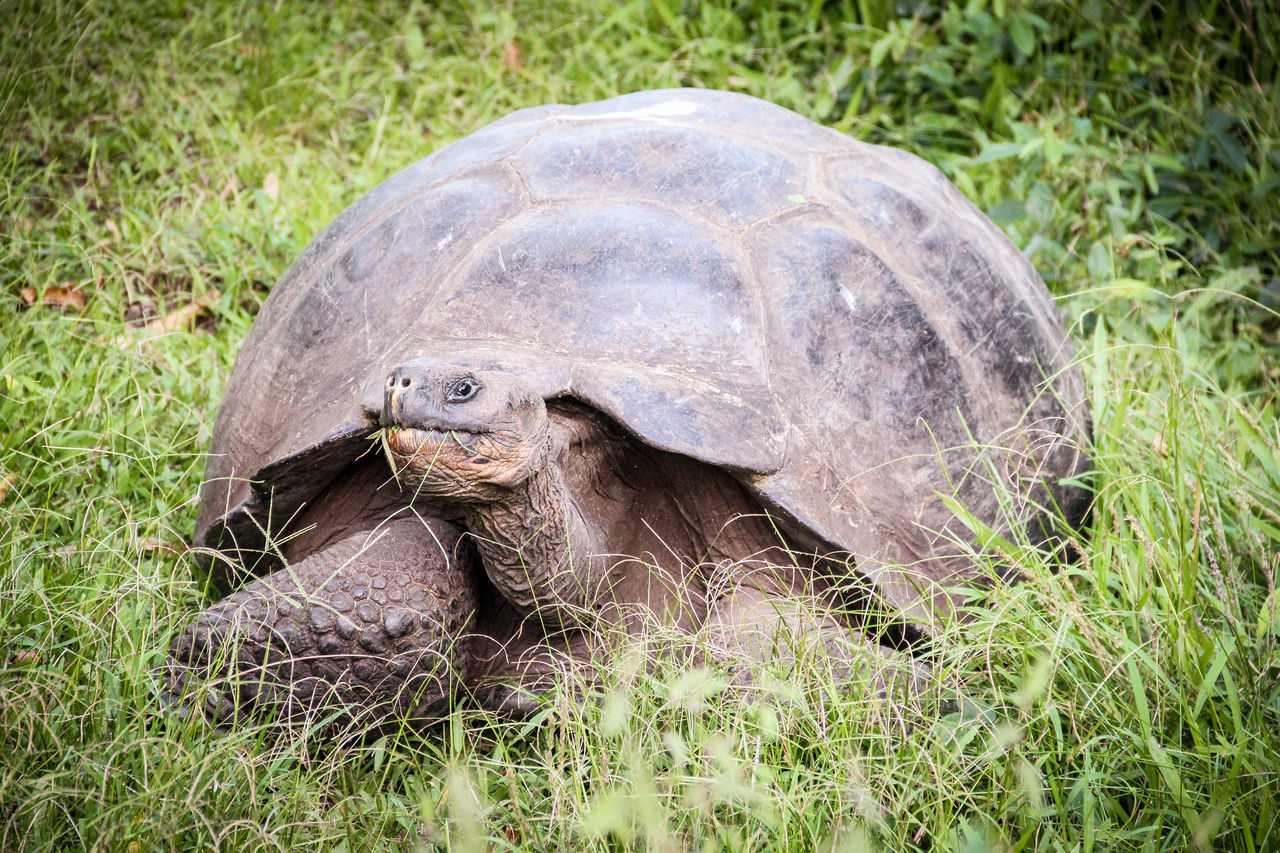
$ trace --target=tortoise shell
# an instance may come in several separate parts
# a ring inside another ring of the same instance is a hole
[[[569,395],[609,415],[641,441],[730,471],[793,533],[814,547],[848,555],[889,601],[922,619],[934,595],[920,581],[946,582],[972,571],[959,543],[973,538],[948,504],[952,497],[980,522],[1001,532],[1029,524],[1034,538],[1047,536],[1046,518],[1082,519],[1086,494],[1071,480],[1087,466],[1083,383],[1057,311],[1042,280],[1009,239],[932,166],[910,154],[853,140],[782,108],[742,95],[699,89],[628,94],[598,103],[523,109],[437,152],[380,184],[341,215],[310,244],[271,292],[240,351],[214,431],[197,524],[197,544],[246,556],[371,444],[387,369],[417,356],[516,373],[549,399]]]

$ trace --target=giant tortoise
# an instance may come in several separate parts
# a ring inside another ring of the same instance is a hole
[[[207,702],[216,717],[256,704],[295,710],[336,702],[350,708],[428,715],[469,696],[499,711],[519,711],[562,665],[587,665],[593,636],[655,622],[708,635],[725,658],[762,659],[781,652],[769,629],[781,623],[834,641],[858,632],[849,602],[870,600],[906,625],[898,638],[927,637],[956,604],[954,589],[981,579],[974,526],[1047,543],[1084,518],[1087,423],[1081,377],[1055,307],[1041,279],[1010,241],[935,168],[908,153],[855,141],[779,107],[736,93],[678,89],[632,94],[593,104],[522,109],[383,181],[316,237],[270,294],[239,353],[215,427],[195,535],[223,589],[258,578],[200,615],[172,646],[176,671],[228,680]]]

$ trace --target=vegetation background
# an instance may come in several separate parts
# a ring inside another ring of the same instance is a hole
[[[1261,1],[748,0],[504,3],[0,0],[0,786],[0,849],[487,849],[1280,850],[1280,429],[1277,425],[1280,318],[1280,20]],[[861,139],[903,147],[936,163],[1025,249],[1058,298],[1082,357],[1096,428],[1096,510],[1078,563],[1065,567],[1014,543],[1004,551],[1032,580],[993,592],[979,619],[947,632],[935,666],[964,698],[952,713],[911,719],[857,697],[825,701],[820,678],[778,683],[755,703],[730,702],[713,673],[618,668],[601,701],[582,708],[554,697],[534,725],[510,727],[459,711],[438,734],[342,745],[273,737],[252,725],[225,734],[156,711],[152,675],[172,634],[209,595],[187,547],[212,419],[237,346],[278,274],[338,211],[394,171],[518,107],[669,86],[725,87],[766,98]]]

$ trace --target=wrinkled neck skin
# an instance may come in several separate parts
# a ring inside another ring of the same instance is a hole
[[[546,463],[522,483],[501,491],[493,501],[462,504],[465,518],[481,556],[485,572],[498,591],[523,615],[536,614],[547,623],[564,628],[588,625],[595,619],[595,605],[606,591],[607,567],[601,548],[571,498],[557,460],[559,447],[553,446]]]

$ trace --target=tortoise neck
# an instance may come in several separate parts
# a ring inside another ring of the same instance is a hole
[[[604,573],[600,551],[586,524],[570,498],[561,469],[553,459],[524,482],[492,502],[463,505],[467,524],[477,543],[486,574],[500,593],[524,616],[537,612],[543,619],[564,627],[583,624],[592,610]]]

